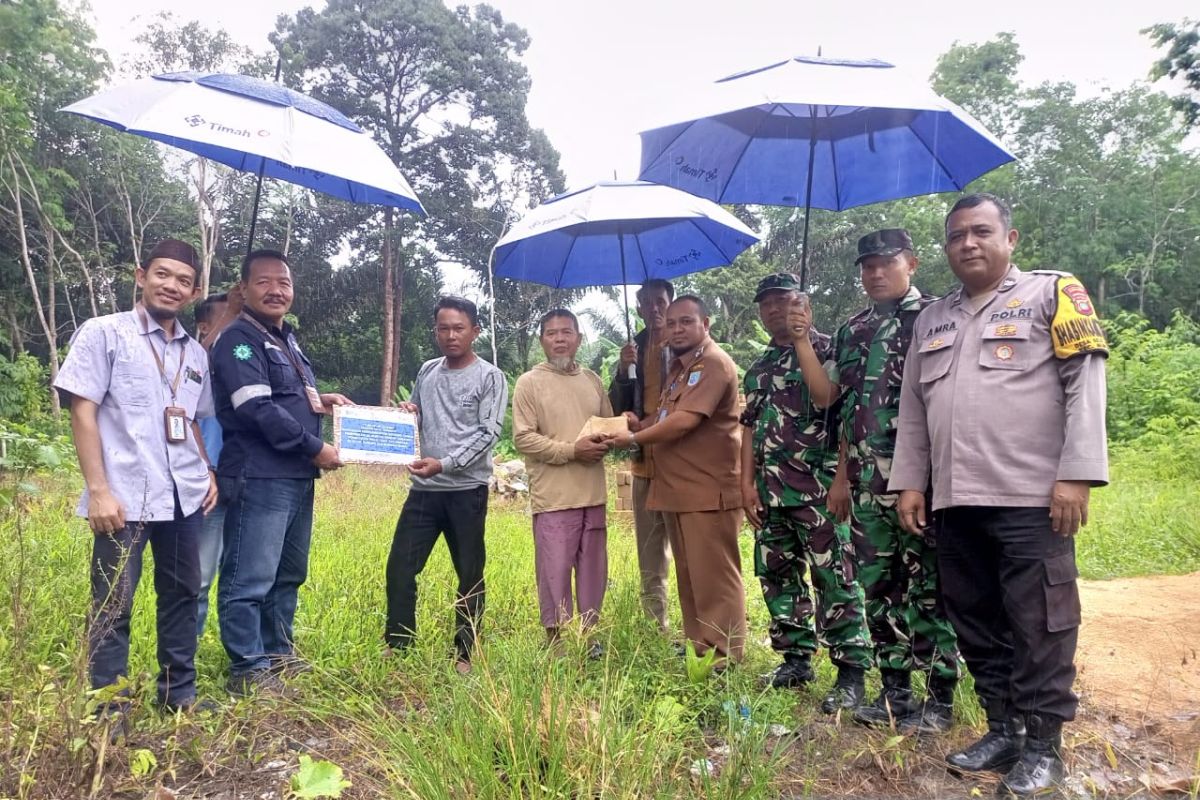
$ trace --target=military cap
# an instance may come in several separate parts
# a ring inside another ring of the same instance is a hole
[[[796,274],[788,272],[781,272],[768,275],[761,279],[757,287],[754,302],[759,302],[764,294],[770,291],[776,290],[791,291],[803,291],[799,278]]]
[[[891,256],[897,255],[904,250],[913,250],[914,248],[912,240],[907,230],[900,228],[879,230],[861,237],[858,241],[858,256],[854,264],[860,264],[865,258],[876,255]]]

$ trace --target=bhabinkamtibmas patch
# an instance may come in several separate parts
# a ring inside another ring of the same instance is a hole
[[[1108,354],[1107,341],[1086,290],[1078,279],[1072,276],[1057,278],[1056,291],[1056,307],[1051,326],[1051,332],[1055,354],[1058,358],[1063,359],[1086,353]]]

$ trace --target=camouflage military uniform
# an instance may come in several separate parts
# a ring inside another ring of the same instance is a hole
[[[895,507],[898,495],[888,493],[887,487],[895,442],[903,368],[917,316],[934,299],[912,288],[895,304],[876,304],[848,320],[836,333],[833,349],[834,358],[826,362],[833,380],[842,387],[840,427],[848,448],[848,472],[852,501],[852,536],[859,580],[865,593],[867,618],[879,668],[901,671],[932,670],[945,679],[958,677],[958,656],[955,636],[938,599],[936,552],[932,542],[901,529]]]
[[[865,619],[863,590],[855,580],[848,527],[833,520],[825,507],[827,491],[838,460],[830,438],[836,430],[836,412],[821,412],[812,405],[792,346],[771,346],[748,370],[743,381],[747,407],[739,419],[753,437],[754,467],[757,495],[766,510],[763,529],[756,531],[755,574],[760,580],[771,619],[769,630],[772,647],[781,654],[808,657],[817,649],[817,630],[834,663],[867,669],[873,662]],[[830,352],[830,337],[815,332],[811,335],[815,351],[823,360]],[[804,575],[807,562],[816,596],[816,625],[814,629],[814,602]]]

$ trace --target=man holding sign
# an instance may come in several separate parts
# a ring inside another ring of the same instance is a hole
[[[221,639],[231,660],[229,692],[242,696],[256,690],[279,694],[284,690],[279,674],[303,666],[293,653],[293,624],[299,587],[306,580],[313,514],[314,481],[322,469],[333,470],[342,465],[336,450],[321,439],[321,417],[335,406],[351,403],[343,394],[318,394],[314,372],[285,318],[293,302],[292,275],[284,254],[271,250],[258,250],[245,257],[240,274],[245,308],[214,345],[210,353],[216,407],[224,438],[218,470],[218,483],[227,505],[218,597]]]
[[[439,536],[444,534],[459,581],[456,602],[456,669],[467,673],[484,604],[485,529],[489,479],[492,473],[491,452],[501,432],[507,400],[507,382],[501,370],[477,357],[471,346],[481,331],[476,304],[461,297],[443,296],[434,307],[434,335],[443,356],[421,365],[409,402],[401,404],[402,410],[418,414],[418,435],[422,457],[407,465],[412,477],[411,487],[398,521],[386,568],[387,598],[386,643],[393,650],[406,648],[416,631],[417,580]]]

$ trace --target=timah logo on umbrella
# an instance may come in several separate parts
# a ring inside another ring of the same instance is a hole
[[[206,126],[212,131],[229,135],[238,136],[247,138],[251,138],[251,132],[246,129],[237,129],[228,127],[216,122],[209,121],[197,114],[185,117],[185,121],[193,128]],[[260,136],[270,135],[268,131],[259,131]]]

